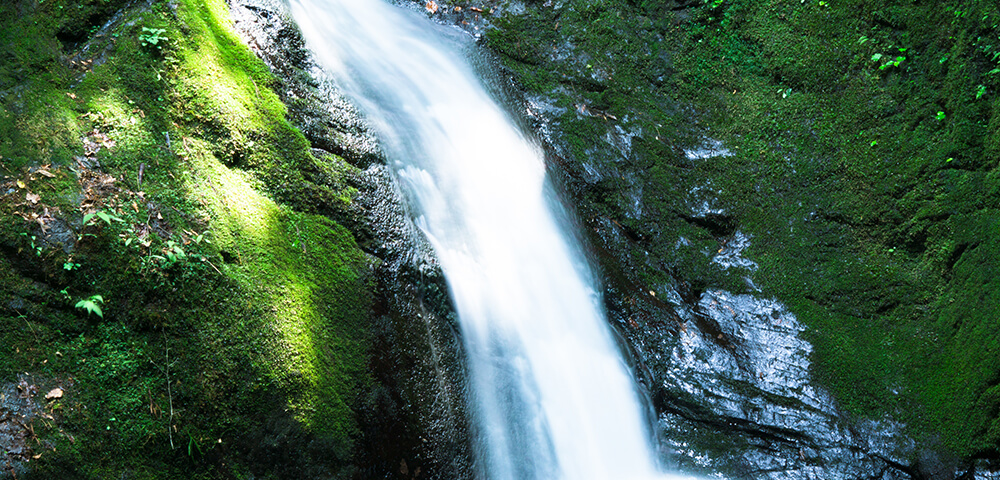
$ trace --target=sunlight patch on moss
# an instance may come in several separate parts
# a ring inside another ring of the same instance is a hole
[[[249,51],[228,27],[232,23],[225,2],[214,0],[205,2],[190,2],[182,12],[186,21],[200,25],[195,34],[184,40],[192,47],[186,50],[178,69],[177,90],[182,95],[175,102],[195,101],[192,105],[177,105],[180,111],[196,109],[194,113],[207,115],[231,132],[254,131],[262,133],[270,130],[271,124],[282,119],[286,109],[274,93],[267,88],[273,81],[273,77]]]
[[[271,368],[271,375],[297,392],[288,402],[306,427],[319,427],[341,434],[353,433],[350,408],[341,398],[345,384],[341,378],[333,385],[329,380],[352,374],[343,368],[358,368],[357,359],[348,355],[332,363],[324,358],[329,355],[317,342],[337,341],[329,332],[330,324],[341,319],[319,313],[333,304],[342,309],[351,305],[336,305],[336,299],[326,298],[336,279],[353,284],[353,269],[327,271],[315,268],[313,261],[304,257],[304,249],[293,236],[305,229],[327,228],[308,216],[287,211],[256,191],[246,173],[223,166],[208,150],[208,145],[198,140],[189,140],[189,162],[192,174],[184,182],[189,195],[202,203],[210,220],[217,248],[237,258],[236,263],[224,266],[224,270],[248,289],[260,291],[269,306],[266,311],[282,343],[269,355],[278,363]],[[338,251],[336,242],[330,245],[313,243],[309,248],[318,250],[317,255],[357,264],[350,251]],[[341,337],[340,341],[353,344],[352,351],[364,348],[355,340]],[[291,222],[304,223],[300,227]],[[319,280],[329,274],[325,281]]]

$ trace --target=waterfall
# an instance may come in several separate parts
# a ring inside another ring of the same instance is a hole
[[[465,58],[468,39],[456,30],[436,25],[414,12],[372,0],[291,0],[292,12],[319,64],[335,75],[338,84],[374,126],[400,182],[409,197],[416,222],[435,248],[454,298],[468,355],[479,476],[493,480],[592,479],[608,480],[670,478],[659,471],[648,427],[630,370],[623,361],[602,312],[600,298],[579,245],[563,228],[556,200],[546,182],[542,155],[489,96]]]

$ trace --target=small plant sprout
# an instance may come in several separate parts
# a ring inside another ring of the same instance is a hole
[[[86,214],[83,219],[83,223],[89,225],[93,225],[97,223],[95,217],[100,220],[104,221],[107,225],[111,225],[112,221],[120,222],[124,222],[124,220],[120,218],[106,213],[107,212],[99,211],[90,214]]]
[[[79,263],[75,263],[71,261],[68,261],[64,263],[63,268],[68,271],[71,271],[79,268],[80,264]]]
[[[976,92],[976,100],[978,100],[985,94],[986,90],[986,86],[984,85],[979,85]]]
[[[142,27],[142,33],[137,37],[144,46],[155,46],[157,49],[161,48],[160,42],[164,42],[169,39],[163,35],[167,29]]]
[[[946,119],[946,115],[945,112],[941,111],[938,111],[935,117],[937,119],[935,120],[941,121]]]
[[[199,245],[203,242],[207,244],[213,243],[205,236],[210,232],[206,231],[200,234],[192,230],[184,230],[184,233],[190,237],[190,241],[198,245]],[[188,242],[186,241],[183,243],[187,244]]]
[[[898,67],[906,58],[904,55],[907,50],[904,46],[898,48],[899,55],[894,58],[891,57],[879,66],[879,70],[884,70],[891,67]],[[875,53],[871,58],[871,62],[881,62],[886,56],[880,53]]]
[[[183,250],[179,244],[172,240],[167,241],[167,247],[165,251],[167,258],[171,264],[176,262],[187,258],[187,254]]]
[[[103,304],[104,302],[102,295],[93,295],[87,299],[83,299],[76,303],[75,307],[81,309],[88,311],[88,317],[90,314],[94,314],[103,319],[103,313],[98,303]]]

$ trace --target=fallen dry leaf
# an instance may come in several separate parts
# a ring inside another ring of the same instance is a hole
[[[437,12],[439,7],[438,6],[433,0],[429,0],[425,5],[425,7],[429,13],[433,14]]]
[[[26,200],[32,203],[33,204],[37,204],[40,199],[40,195],[31,193],[30,192],[26,194]]]
[[[26,187],[26,185],[23,181],[19,180],[18,179],[16,183],[18,187],[18,188],[22,188],[22,189]]]
[[[46,177],[51,178],[55,177],[56,175],[47,170],[46,170],[41,169],[36,172]]]
[[[49,391],[45,396],[45,400],[50,400],[62,398],[64,393],[62,389],[57,387]]]

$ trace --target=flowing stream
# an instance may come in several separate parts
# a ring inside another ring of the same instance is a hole
[[[651,435],[631,373],[621,357],[600,307],[600,297],[579,245],[563,226],[567,224],[546,182],[542,155],[487,93],[466,59],[470,42],[460,31],[434,24],[417,13],[374,0],[291,0],[292,11],[317,59],[375,127],[397,175],[411,202],[417,224],[434,245],[453,295],[469,357],[478,476],[492,480],[593,479],[608,480],[674,478],[659,472]]]

